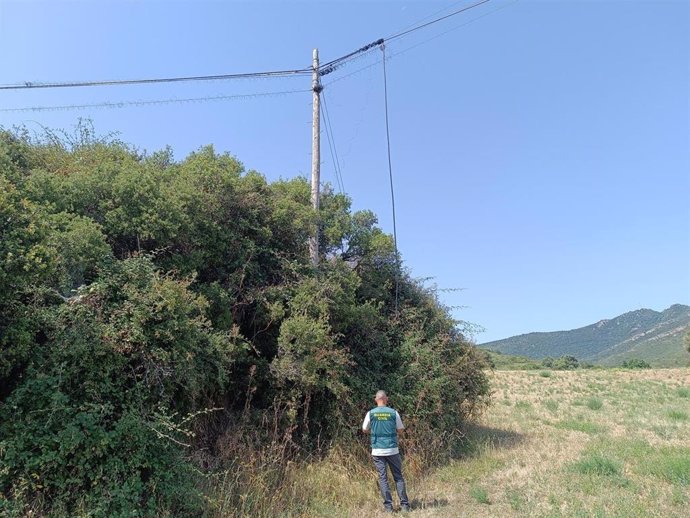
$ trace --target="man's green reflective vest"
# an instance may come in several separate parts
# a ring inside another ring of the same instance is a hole
[[[369,412],[370,421],[371,449],[381,449],[398,448],[398,443],[396,421],[396,411],[388,407],[376,407]]]

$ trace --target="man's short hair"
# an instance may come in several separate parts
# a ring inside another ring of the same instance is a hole
[[[387,395],[385,391],[381,390],[380,390],[376,392],[375,398],[376,400],[380,400],[387,399]]]

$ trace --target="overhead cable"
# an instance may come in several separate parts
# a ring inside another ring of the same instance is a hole
[[[409,29],[405,30],[384,38],[385,41],[388,42],[406,35],[446,19],[457,15],[461,13],[477,7],[490,1],[491,0],[481,0],[481,1],[466,7],[459,9],[448,14],[437,18],[428,22],[418,25]]]
[[[201,102],[249,99],[259,97],[279,96],[297,93],[304,93],[312,91],[308,89],[302,89],[300,90],[293,90],[247,94],[227,95],[210,96],[187,98],[174,98],[158,100],[145,100],[95,103],[52,106],[40,106],[16,108],[1,108],[0,112],[26,112],[33,111],[37,112],[46,111],[78,110],[82,109],[101,108],[121,108],[129,106],[141,106]]]
[[[397,231],[393,175],[391,157],[390,137],[389,126],[388,98],[387,83],[386,62],[385,45],[380,45],[383,56],[382,62],[383,66],[384,99],[387,152],[392,209],[394,248],[396,266],[395,271],[395,309],[397,314],[399,302],[399,288],[400,266],[400,260],[397,243]]]
[[[326,132],[336,177],[341,193],[345,192],[344,184],[342,176],[342,170],[340,164],[331,123],[331,121],[327,106],[325,91],[321,91],[324,108],[324,117]]]
[[[501,6],[477,16],[440,33],[434,35],[415,44],[392,53],[387,53],[386,58],[389,61],[396,57],[438,38],[468,25],[498,11],[506,8],[518,2],[520,0],[514,0]],[[364,71],[374,67],[381,63],[382,57],[365,66],[358,68],[347,74],[339,76],[327,82],[323,86],[325,88],[337,82],[358,74]]]
[[[329,74],[335,71],[340,64],[358,55],[366,52],[384,43],[384,39],[381,38],[345,55],[325,63],[319,67],[319,75],[321,76]]]
[[[472,18],[451,28],[439,33],[403,49],[389,55],[389,59],[402,54],[436,39],[456,30],[475,22],[496,12],[511,6],[520,0],[513,0]]]
[[[207,81],[212,81],[240,79],[283,77],[311,74],[311,68],[300,69],[229,74],[177,77],[143,79],[121,80],[89,81],[59,82],[25,82],[20,84],[8,85],[0,85],[0,90],[42,89],[53,88],[71,88],[78,87],[111,86],[164,83]]]
[[[40,82],[28,81],[18,84],[0,85],[0,90],[16,90],[107,86],[188,82],[229,80],[240,79],[285,77],[312,74],[312,68],[296,69],[227,74],[157,78],[152,78],[121,80],[81,81],[61,82]],[[385,43],[444,20],[490,1],[491,0],[483,0],[474,4],[452,12],[446,15],[397,33],[385,38],[380,38],[356,50],[325,63],[319,67],[319,75],[326,75],[333,72],[344,63]]]
[[[361,54],[365,53],[374,48],[382,46],[385,43],[421,29],[484,4],[492,0],[481,0],[481,1],[454,11],[446,15],[434,19],[430,21],[399,32],[385,38],[380,38],[352,52],[328,62],[319,67],[319,72],[321,76],[329,74],[335,71],[340,65]]]
[[[413,22],[400,29],[399,28],[399,33],[405,30],[416,26],[427,20],[428,20],[441,13],[448,11],[457,5],[465,2],[465,0],[458,0],[449,5],[442,8],[429,14],[424,17]]]

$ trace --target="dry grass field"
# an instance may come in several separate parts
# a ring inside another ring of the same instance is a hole
[[[690,517],[690,369],[661,369],[657,370],[497,371],[492,375],[493,401],[480,423],[468,431],[466,451],[461,457],[421,477],[408,476],[408,491],[413,501],[413,516],[426,517]],[[319,489],[300,516],[383,516],[374,484],[374,474],[353,479],[333,461],[311,466],[298,479],[305,485],[295,490]]]

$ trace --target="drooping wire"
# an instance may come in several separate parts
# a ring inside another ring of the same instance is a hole
[[[122,80],[84,81],[64,82],[32,82],[28,81],[20,84],[8,85],[0,85],[0,90],[42,89],[53,88],[71,88],[78,87],[111,86],[165,83],[211,81],[259,78],[281,77],[311,74],[311,69],[306,68],[302,69],[258,72],[212,75],[175,77]]]
[[[390,144],[388,101],[386,61],[385,46],[383,43],[380,47],[383,55],[382,61],[383,65],[384,95],[385,119],[388,163],[393,223],[393,228],[394,248],[396,265],[395,272],[395,309],[397,315],[399,303],[399,288],[400,266],[400,260],[397,243],[397,231],[393,175],[392,168]]]
[[[116,102],[109,102],[52,106],[41,106],[14,108],[1,108],[0,112],[6,113],[11,112],[26,112],[33,111],[37,112],[46,111],[76,110],[106,108],[124,108],[130,106],[163,105],[168,104],[234,100],[286,95],[297,93],[304,93],[312,91],[307,89],[293,90],[255,93],[251,94],[224,95],[187,98],[175,98],[155,100],[122,101]]]
[[[280,77],[312,74],[312,68],[295,69],[228,74],[158,78],[123,80],[79,81],[65,82],[36,82],[28,81],[18,84],[0,85],[0,90],[12,90],[85,87],[102,86],[112,86],[201,81]],[[481,1],[432,20],[394,34],[385,38],[380,38],[356,50],[325,63],[319,67],[320,75],[326,75],[333,72],[344,63],[385,43],[434,24],[490,1],[491,0],[481,0]]]
[[[311,68],[227,74],[157,78],[151,78],[120,80],[102,80],[55,82],[46,82],[26,81],[21,83],[0,85],[0,90],[47,89],[104,86],[114,86],[171,83],[245,79],[274,78],[309,75],[313,72]],[[351,60],[383,43],[383,39],[379,39],[364,46],[354,51],[332,60],[319,67],[320,75],[326,75],[334,71],[345,62]]]
[[[0,113],[14,112],[76,110],[92,108],[121,108],[129,106],[139,106],[193,102],[217,101],[277,95],[284,95],[294,93],[306,93],[312,90],[292,90],[276,92],[240,95],[202,97],[194,98],[133,101],[109,102],[75,105],[47,106],[12,108],[1,108]],[[402,54],[463,27],[520,1],[514,0],[482,14],[422,41],[393,53],[389,53],[386,59],[391,59]],[[324,84],[324,88],[339,81],[346,79],[378,65],[381,61],[377,59],[372,63],[336,78]],[[347,55],[349,62],[363,56],[372,49],[368,46]],[[226,77],[256,77],[250,74],[237,74],[228,76],[201,76],[208,79],[215,78],[222,79]],[[330,61],[339,67],[345,57]],[[0,89],[10,89],[10,87],[0,86]],[[47,83],[40,88],[49,87]],[[310,73],[312,69],[303,69]],[[451,14],[456,14],[462,11],[457,11]],[[192,78],[185,78],[189,80],[195,80]],[[61,86],[70,86],[66,84]]]
[[[339,192],[343,193],[342,187],[339,176],[334,154],[333,147],[333,143],[329,129],[326,120],[325,112],[323,112],[321,116],[324,129],[327,137],[328,145],[331,156],[334,172],[335,177]]]
[[[342,175],[342,171],[335,143],[335,139],[327,106],[325,91],[322,90],[321,94],[321,98],[323,101],[325,127],[334,168],[337,182],[341,193],[345,192],[344,184]]]

